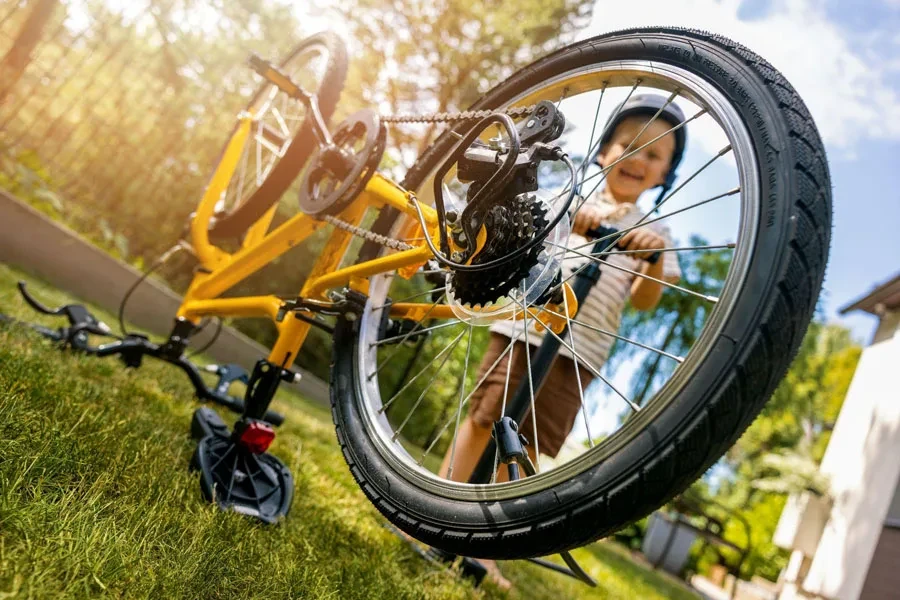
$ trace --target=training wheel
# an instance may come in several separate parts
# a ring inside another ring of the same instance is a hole
[[[200,471],[200,481],[202,493],[207,500],[216,503],[222,510],[233,510],[239,513],[257,518],[266,523],[275,523],[289,512],[293,494],[293,480],[290,470],[277,458],[267,453],[254,454],[236,443],[230,437],[219,432],[215,432],[200,439],[191,461],[191,468]]]

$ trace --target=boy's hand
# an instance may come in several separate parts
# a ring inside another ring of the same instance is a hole
[[[654,252],[666,248],[665,239],[659,234],[648,228],[639,228],[626,233],[618,242],[615,247],[631,251],[646,251],[644,252],[635,252],[632,256],[639,259],[648,259]]]
[[[576,234],[584,236],[590,230],[600,226],[604,217],[603,211],[597,207],[587,204],[583,204],[575,215],[572,230]]]

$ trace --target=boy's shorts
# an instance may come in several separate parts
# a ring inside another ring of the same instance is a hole
[[[572,428],[581,405],[578,383],[575,372],[575,362],[561,354],[553,364],[543,385],[535,397],[535,410],[537,414],[538,447],[541,453],[555,458]],[[484,428],[492,428],[494,421],[500,419],[506,378],[506,371],[511,353],[507,353],[472,396],[470,400],[470,416],[477,425]],[[507,405],[511,402],[520,381],[527,377],[525,343],[516,342],[512,351],[513,363],[509,379],[509,390],[507,396]],[[476,382],[480,380],[509,344],[510,338],[492,331],[489,345],[482,360]],[[534,427],[530,409],[524,421],[519,424],[519,430],[533,445]],[[579,364],[582,390],[592,381],[593,375]],[[532,359],[537,347],[531,346]]]

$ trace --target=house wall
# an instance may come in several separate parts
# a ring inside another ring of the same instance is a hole
[[[864,350],[821,465],[821,471],[830,478],[834,504],[820,542],[802,587],[808,593],[841,600],[855,600],[860,597],[873,555],[880,538],[900,473],[900,329],[895,315],[888,315],[889,319],[884,319],[873,344]]]
[[[889,527],[884,527],[876,547],[860,596],[861,600],[896,600],[900,594],[900,572],[897,567],[900,563],[900,529]]]

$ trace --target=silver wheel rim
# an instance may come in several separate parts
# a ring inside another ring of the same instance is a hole
[[[592,82],[597,90],[603,80],[612,85],[642,80],[641,85],[665,91],[679,89],[682,96],[705,108],[726,134],[734,153],[740,188],[740,213],[736,245],[721,296],[703,326],[702,333],[680,366],[640,413],[631,418],[606,440],[567,463],[544,473],[517,481],[498,484],[467,484],[444,479],[420,465],[399,442],[391,439],[391,425],[379,410],[383,405],[377,378],[371,379],[366,376],[377,362],[377,346],[371,346],[378,334],[379,311],[391,282],[391,276],[375,276],[370,283],[370,299],[360,321],[360,332],[354,352],[354,400],[375,447],[395,472],[417,487],[433,494],[461,501],[495,501],[521,497],[554,487],[598,465],[623,448],[643,431],[649,423],[679,395],[691,377],[704,362],[714,340],[718,338],[733,309],[744,283],[757,231],[760,204],[757,166],[749,134],[736,111],[724,96],[701,78],[677,66],[647,61],[616,61],[611,64],[591,65],[567,72],[533,87],[500,106],[529,105],[541,99],[552,99],[574,82]],[[436,168],[423,179],[419,189],[427,189]]]

